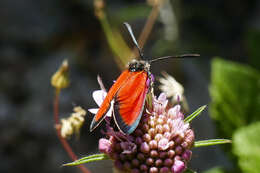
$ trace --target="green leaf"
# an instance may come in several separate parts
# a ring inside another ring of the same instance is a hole
[[[236,131],[233,136],[233,153],[237,156],[238,156],[239,165],[242,171],[248,173],[258,173],[260,169],[260,134],[260,122],[256,122],[246,127],[241,128]]]
[[[63,166],[74,166],[90,162],[104,160],[110,159],[109,158],[107,155],[103,154],[95,154],[93,155],[87,156],[82,158],[70,163],[63,164]]]
[[[206,107],[206,105],[202,106],[195,111],[190,115],[184,119],[184,122],[187,123],[191,122],[194,118],[198,116]]]
[[[260,72],[248,66],[220,59],[216,57],[212,62],[212,69],[211,78],[210,93],[212,102],[210,105],[210,115],[216,122],[218,131],[222,136],[226,138],[230,138],[235,130],[250,123],[255,121],[260,120],[259,111],[260,113],[260,76]]]
[[[194,147],[201,147],[215,145],[230,143],[232,143],[232,141],[227,139],[211,139],[209,140],[205,140],[197,141],[194,143]]]

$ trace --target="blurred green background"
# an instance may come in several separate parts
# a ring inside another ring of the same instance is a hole
[[[26,0],[22,1],[8,0],[1,0],[0,6],[0,172],[81,172],[76,168],[63,168],[59,165],[71,161],[57,139],[54,127],[52,102],[53,102],[54,91],[50,84],[51,75],[56,71],[63,59],[69,59],[71,84],[69,88],[62,91],[60,101],[60,117],[68,117],[74,105],[79,105],[86,109],[96,107],[92,97],[92,91],[99,89],[96,77],[98,73],[103,80],[106,88],[110,87],[121,71],[118,65],[118,53],[125,53],[121,45],[113,45],[113,36],[108,30],[112,30],[122,35],[128,46],[132,48],[133,44],[121,23],[126,22],[131,24],[136,36],[139,36],[152,10],[151,1],[139,0],[123,0],[105,1],[104,12],[106,19],[105,23],[97,17],[93,1],[89,0],[64,1],[56,0]],[[260,138],[254,134],[259,134],[260,106],[260,77],[259,73],[260,65],[259,55],[260,35],[260,2],[256,0],[247,1],[239,0],[207,0],[165,0],[159,11],[158,15],[143,50],[146,57],[155,57],[188,53],[199,53],[202,57],[195,59],[171,60],[154,64],[151,70],[156,77],[160,76],[160,71],[166,71],[184,85],[186,97],[191,111],[205,104],[210,104],[209,111],[204,111],[200,117],[193,121],[192,126],[195,131],[197,140],[215,138],[234,138],[234,143],[223,148],[218,146],[194,149],[190,168],[199,172],[218,166],[229,172],[257,172],[257,162],[260,156],[256,154],[259,149]],[[86,122],[81,130],[80,140],[73,138],[69,140],[76,154],[80,157],[97,152],[98,142],[101,127],[90,134],[89,129],[90,122],[93,116],[89,113],[86,117]],[[111,168],[111,164],[108,160],[85,165],[94,172],[108,172]],[[222,172],[220,168],[210,171]],[[159,86],[157,81],[155,87]],[[213,60],[216,56],[220,57]]]

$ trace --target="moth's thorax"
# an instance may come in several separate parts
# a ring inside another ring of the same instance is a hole
[[[129,71],[133,72],[140,71],[144,71],[149,72],[150,68],[150,64],[146,61],[140,60],[138,60],[135,59],[131,61],[128,65],[128,67]]]

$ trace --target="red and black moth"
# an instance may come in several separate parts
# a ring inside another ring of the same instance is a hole
[[[141,60],[135,60],[131,61],[128,65],[128,69],[124,70],[113,85],[109,90],[95,117],[94,117],[90,126],[90,131],[93,131],[101,122],[112,105],[112,112],[115,124],[116,124],[119,130],[126,134],[131,134],[135,130],[138,125],[142,115],[144,107],[146,96],[153,84],[150,69],[150,64],[156,61],[171,58],[196,57],[200,55],[196,54],[187,54],[176,56],[170,56],[162,57],[151,60],[144,60],[144,58],[140,48],[135,38],[130,25],[128,23],[124,23],[136,47],[138,48]]]

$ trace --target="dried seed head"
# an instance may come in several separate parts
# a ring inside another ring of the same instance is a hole
[[[61,90],[59,89],[67,88],[70,82],[69,80],[68,73],[69,66],[68,65],[68,61],[66,60],[64,60],[62,64],[58,70],[59,71],[56,71],[53,75],[51,79],[51,83],[53,87],[56,87],[54,88]]]
[[[68,138],[74,134],[79,135],[80,129],[82,126],[84,122],[84,118],[86,114],[86,111],[82,108],[79,106],[73,108],[74,112],[71,115],[71,116],[65,119],[66,118],[61,119],[61,136],[64,138]]]

